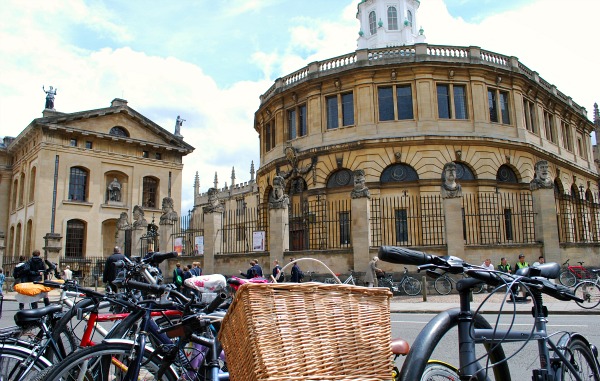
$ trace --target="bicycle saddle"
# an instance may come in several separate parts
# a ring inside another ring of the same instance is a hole
[[[27,325],[38,322],[40,318],[47,315],[59,312],[62,310],[62,306],[58,305],[51,305],[36,309],[20,310],[15,313],[14,318],[16,324],[20,326]]]
[[[392,339],[391,346],[393,355],[407,355],[409,351],[410,348],[408,342],[402,339],[396,338],[398,339]]]

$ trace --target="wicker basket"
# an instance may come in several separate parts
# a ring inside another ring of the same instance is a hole
[[[384,288],[369,288],[347,285],[312,283],[276,284],[248,284],[240,287],[225,317],[218,337],[224,347],[231,381],[271,381],[348,380],[377,381],[390,380],[392,372],[391,350],[390,305],[391,292]]]

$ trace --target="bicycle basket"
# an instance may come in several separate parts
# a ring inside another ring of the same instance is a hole
[[[347,285],[313,283],[271,284],[244,284],[236,293],[234,300],[225,317],[218,337],[224,347],[231,381],[268,381],[349,380],[378,381],[389,380],[392,373],[391,350],[390,305],[391,291],[381,288],[369,288]]]

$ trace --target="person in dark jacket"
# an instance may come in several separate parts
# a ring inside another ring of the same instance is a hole
[[[32,252],[32,256],[27,262],[29,270],[26,282],[42,281],[45,277],[46,266],[43,260],[40,255],[41,254],[39,250],[35,250]],[[50,304],[48,296],[43,298],[44,305],[47,306]],[[34,309],[38,308],[38,302],[31,302],[31,308]]]
[[[113,250],[113,254],[107,258],[105,263],[103,275],[103,281],[108,289],[114,292],[118,291],[118,287],[112,283],[117,277],[118,271],[115,265],[116,262],[125,260],[125,255],[121,253],[120,247],[115,246]]]
[[[179,283],[177,281],[177,276],[180,276],[183,282],[183,276],[184,274],[182,268],[181,270],[181,265],[180,263],[176,263],[176,267],[173,271],[173,282],[171,283],[175,284],[178,291],[181,291],[183,283]]]
[[[256,275],[255,276],[259,277],[263,277],[263,272],[261,267],[257,259],[254,259],[254,271]]]
[[[301,271],[298,265],[295,260],[295,258],[291,258],[290,260],[293,264],[293,266],[291,270],[291,277],[290,281],[293,283],[300,283],[301,279]]]
[[[256,272],[256,268],[255,266],[256,264],[254,260],[249,261],[250,267],[245,273],[240,270],[239,272],[240,274],[248,279],[251,279],[258,276]]]

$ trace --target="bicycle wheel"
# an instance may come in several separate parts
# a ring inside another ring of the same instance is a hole
[[[336,280],[334,279],[336,278],[326,278],[324,281],[325,284],[337,284]]]
[[[407,277],[405,281],[403,282],[402,286],[404,291],[409,295],[413,296],[417,295],[421,292],[422,286],[421,282],[417,279],[412,277]]]
[[[598,368],[597,368],[594,356],[588,345],[579,338],[575,338],[570,341],[564,354],[569,362],[573,365],[577,372],[576,375],[570,372],[566,366],[561,366],[562,380],[575,380],[579,378],[582,380],[600,380],[600,376]]]
[[[34,380],[38,374],[51,365],[50,361],[42,357],[35,358],[35,355],[28,349],[15,346],[5,345],[0,345],[0,380]]]
[[[483,292],[484,291],[486,287],[485,283],[481,283],[476,285],[472,288],[472,292],[475,294],[478,294]]]
[[[446,295],[450,293],[452,289],[452,283],[447,277],[443,276],[436,279],[435,278],[434,285],[434,289],[441,295]]]
[[[585,281],[580,283],[575,287],[574,292],[575,295],[584,300],[583,302],[576,302],[579,307],[586,309],[591,309],[597,307],[600,303],[600,286],[593,282],[589,281]]]
[[[560,273],[559,278],[559,282],[563,285],[569,287],[574,287],[577,281],[575,276],[572,272],[568,270],[565,270]]]
[[[430,360],[427,365],[420,380],[423,381],[450,381],[448,380],[457,381],[460,379],[457,372],[458,370],[452,366],[443,362],[435,360]]]
[[[378,287],[383,287],[388,288],[393,294],[394,290],[394,286],[392,281],[388,278],[384,278],[386,277],[379,279],[378,280]]]
[[[103,343],[74,352],[64,361],[53,366],[45,376],[46,380],[72,381],[77,380],[123,380],[133,360],[132,355],[138,352],[135,342],[103,342]],[[176,381],[178,377],[170,366],[165,373],[161,376],[157,375],[163,360],[147,348],[145,348],[138,377],[133,378],[139,380],[155,380]]]

